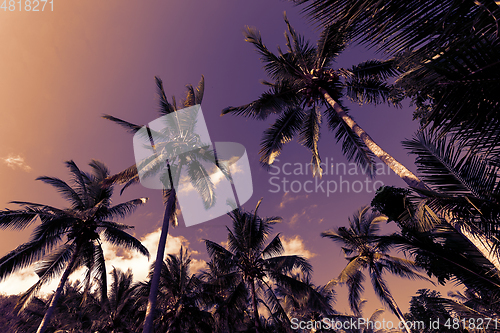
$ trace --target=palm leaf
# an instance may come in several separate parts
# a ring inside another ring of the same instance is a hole
[[[335,137],[336,135],[337,142],[342,142],[342,150],[344,155],[349,161],[354,160],[357,164],[361,166],[370,177],[374,177],[376,170],[375,156],[366,146],[362,140],[357,136],[347,124],[346,125],[333,109],[329,108],[327,110],[328,123],[331,131],[336,131]]]
[[[321,177],[323,171],[320,166],[321,160],[319,154],[318,147],[318,143],[320,135],[321,114],[315,107],[308,112],[306,113],[303,126],[299,136],[299,143],[307,147],[311,151],[312,155],[311,163],[313,176],[316,176],[318,173]]]
[[[101,233],[103,239],[109,242],[114,245],[115,245],[129,249],[135,250],[148,257],[149,259],[149,252],[145,246],[141,242],[131,235],[119,229],[107,227]]]
[[[300,130],[300,127],[304,117],[303,111],[296,107],[288,107],[270,128],[265,131],[261,143],[261,148],[259,152],[261,155],[261,162],[268,165],[273,163],[276,157],[280,154],[283,144],[291,141],[296,132]]]

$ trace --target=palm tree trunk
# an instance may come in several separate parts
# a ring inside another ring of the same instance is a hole
[[[74,252],[61,278],[61,279],[48,308],[37,330],[37,333],[44,333],[46,330],[54,313],[56,307],[64,287],[76,261],[82,245],[80,241],[78,241]]]
[[[250,279],[251,288],[252,298],[252,303],[254,315],[254,319],[256,328],[256,332],[259,333],[261,330],[260,318],[259,316],[258,309],[257,300],[256,296],[255,283],[254,279]]]
[[[395,300],[386,286],[384,281],[382,280],[381,273],[377,267],[373,264],[372,268],[375,275],[375,280],[376,278],[378,284],[383,290],[383,295],[381,295],[390,306],[390,307],[393,312],[404,326],[407,333],[411,333],[411,329],[408,326],[401,310],[397,304]],[[400,327],[400,324],[397,326]]]
[[[410,186],[418,189],[429,190],[429,188],[415,175],[403,165],[386,152],[379,146],[374,141],[351,117],[347,115],[340,105],[330,96],[326,90],[320,87],[319,90],[323,95],[328,104],[334,109],[337,114],[353,131],[373,153],[375,155]]]
[[[386,152],[379,146],[374,141],[352,118],[348,116],[339,104],[330,96],[326,90],[320,87],[319,91],[323,94],[324,98],[337,114],[354,132],[374,154],[410,186],[418,189],[427,190],[431,190],[427,185],[403,165]],[[500,272],[500,259],[495,254],[495,245],[491,239],[484,234],[481,230],[477,229],[473,230],[469,227],[459,221],[450,214],[445,214],[443,217],[447,223],[451,225],[457,232],[465,238]]]
[[[163,260],[171,215],[175,205],[176,197],[175,189],[172,187],[166,206],[163,220],[162,229],[159,242],[152,280],[149,294],[145,320],[143,329],[143,333],[153,333],[153,326],[154,314],[156,307],[158,288],[160,279]]]

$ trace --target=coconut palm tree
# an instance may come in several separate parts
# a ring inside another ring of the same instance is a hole
[[[136,301],[136,287],[133,283],[133,275],[130,269],[124,272],[114,267],[111,273],[111,284],[108,294],[109,306],[105,306],[100,302],[97,301],[88,305],[92,310],[95,317],[92,326],[92,330],[104,333],[111,333],[115,332],[128,333],[134,332],[132,327],[137,308]]]
[[[313,269],[304,257],[293,255],[283,255],[284,249],[278,234],[266,245],[273,225],[282,219],[278,217],[262,218],[258,216],[258,209],[263,199],[260,199],[253,213],[237,209],[227,214],[232,218],[233,225],[232,230],[228,228],[228,248],[209,240],[205,240],[208,253],[211,259],[210,265],[216,273],[211,282],[218,287],[220,292],[226,295],[225,299],[239,298],[249,294],[255,328],[259,333],[263,331],[258,308],[260,291],[265,293],[273,316],[289,323],[289,319],[273,289],[272,284],[280,285],[300,293],[310,290],[307,284],[295,278],[291,274],[295,270],[299,270],[307,277]]]
[[[489,290],[499,288],[498,273],[494,265],[484,253],[478,250],[479,246],[471,246],[470,242],[458,234],[456,228],[452,228],[437,217],[451,211],[457,218],[457,224],[471,235],[483,233],[493,241],[489,254],[498,261],[498,234],[497,226],[500,218],[498,166],[489,164],[489,160],[479,155],[463,152],[450,138],[444,137],[439,138],[426,132],[421,132],[412,139],[402,143],[417,157],[416,162],[421,177],[436,191],[428,193],[423,197],[408,190],[386,187],[375,196],[372,204],[379,211],[397,222],[401,229],[401,235],[394,235],[393,240],[398,247],[415,255],[415,260],[431,274],[436,276],[441,283],[449,279],[455,280],[470,288]]]
[[[342,69],[335,70],[329,67],[337,55],[344,50],[353,32],[340,23],[333,23],[322,32],[316,48],[309,45],[302,36],[298,35],[285,17],[288,29],[287,40],[287,53],[278,50],[278,56],[269,51],[263,43],[259,32],[254,29],[247,28],[246,40],[256,46],[268,74],[275,82],[264,82],[272,88],[257,100],[246,105],[226,108],[221,114],[231,113],[264,120],[272,113],[280,115],[274,124],[265,132],[261,145],[261,160],[265,165],[271,164],[281,151],[283,144],[291,141],[294,136],[298,136],[299,142],[311,150],[314,170],[321,175],[320,159],[317,145],[320,135],[321,114],[318,107],[323,106],[331,130],[336,130],[336,135],[339,140],[343,140],[343,151],[349,159],[353,158],[368,171],[374,172],[374,155],[378,157],[410,186],[419,190],[422,196],[432,193],[431,189],[420,179],[378,146],[362,128],[349,116],[340,99],[344,94],[352,100],[359,103],[369,102],[374,103],[388,102],[397,103],[398,99],[396,91],[384,82],[387,78],[398,73],[394,68],[394,60],[383,61],[369,61],[355,66],[348,70]],[[470,242],[500,271],[500,260],[492,251],[495,247],[495,242],[479,230],[471,231],[454,216],[445,211],[441,217]]]
[[[181,248],[178,255],[169,254],[163,263],[161,273],[158,295],[158,305],[156,309],[155,329],[162,332],[213,332],[213,319],[211,313],[206,310],[204,291],[202,287],[202,281],[194,274],[190,272],[191,259],[186,249]],[[136,289],[136,293],[137,297],[147,297],[151,284],[151,279],[154,273],[153,264],[149,274],[149,281],[139,283]]]
[[[133,227],[112,221],[116,218],[124,218],[135,210],[138,206],[147,202],[146,198],[135,199],[116,205],[112,205],[113,187],[102,184],[109,175],[109,169],[101,162],[94,160],[89,164],[92,169],[92,174],[81,171],[73,161],[66,162],[72,178],[69,183],[55,177],[42,176],[37,179],[54,187],[69,203],[68,207],[62,209],[47,205],[21,201],[13,201],[22,209],[0,211],[0,228],[23,229],[40,219],[40,224],[36,226],[29,241],[23,244],[0,259],[0,279],[4,279],[9,275],[38,261],[36,269],[39,279],[20,299],[21,309],[26,307],[42,286],[63,272],[58,286],[37,332],[42,333],[46,330],[68,278],[71,273],[83,266],[87,269],[84,281],[85,293],[89,291],[94,281],[98,284],[104,303],[107,296],[106,272],[103,249],[101,243],[105,241],[115,245],[138,251],[149,257],[147,249],[134,237],[125,231]]]
[[[360,315],[359,304],[365,278],[364,270],[367,269],[375,292],[381,301],[388,306],[391,310],[401,321],[405,322],[403,314],[389,290],[383,275],[386,271],[399,276],[412,279],[417,278],[429,280],[415,272],[416,266],[413,261],[396,257],[389,254],[390,247],[388,243],[381,242],[380,237],[377,233],[379,229],[379,223],[388,219],[379,213],[369,211],[370,207],[366,206],[358,210],[349,221],[349,228],[343,227],[321,233],[322,237],[326,237],[341,245],[349,264],[342,270],[335,282],[347,284],[349,291],[349,300],[351,308],[355,315]],[[410,328],[405,324],[406,331],[410,333]]]
[[[149,140],[154,141],[152,145],[154,152],[151,157],[143,160],[138,165],[134,165],[111,177],[106,181],[125,185],[122,190],[133,184],[139,182],[139,172],[143,173],[145,177],[152,176],[162,172],[159,179],[163,182],[165,190],[163,191],[165,206],[165,211],[155,265],[155,273],[152,278],[147,310],[143,332],[151,333],[153,329],[153,323],[156,304],[158,286],[160,282],[161,270],[168,233],[169,225],[177,226],[176,209],[177,205],[176,188],[180,178],[182,169],[186,167],[192,185],[199,193],[207,209],[215,204],[215,195],[214,186],[202,162],[214,163],[224,175],[229,178],[229,174],[223,164],[217,163],[215,152],[209,147],[210,143],[202,142],[200,136],[195,132],[196,120],[195,116],[182,117],[175,114],[180,109],[201,104],[204,92],[204,77],[202,76],[197,89],[188,84],[186,99],[181,102],[179,109],[174,96],[171,103],[167,100],[161,78],[155,77],[159,98],[159,112],[161,116],[171,115],[175,117],[166,119],[165,128],[163,132],[154,131],[147,127],[147,132],[142,130]],[[106,114],[102,117],[117,123],[133,133],[140,132],[143,127]],[[163,169],[165,163],[167,168]]]
[[[296,318],[300,321],[308,322],[309,321],[322,321],[326,319],[330,320],[337,317],[338,313],[334,310],[333,306],[335,302],[335,292],[333,289],[334,283],[323,286],[317,286],[313,285],[309,278],[305,277],[301,274],[293,274],[294,278],[305,283],[310,288],[304,293],[298,293],[294,290],[290,290],[284,286],[276,286],[275,292],[279,299],[282,306],[289,318]],[[286,331],[286,324],[275,319],[275,326],[281,326]]]
[[[247,312],[250,305],[248,301],[248,291],[244,283],[237,286],[229,285],[222,287],[219,279],[224,273],[212,262],[208,262],[206,271],[205,269],[200,276],[201,281],[203,281],[203,289],[206,296],[206,304],[210,307],[214,321],[214,331],[219,332],[242,332],[251,326],[251,315]]]
[[[500,65],[498,61],[500,54],[500,46],[498,18],[500,11],[498,3],[492,0],[477,2],[472,1],[432,0],[413,2],[394,0],[389,1],[353,0],[330,1],[326,0],[292,0],[293,2],[304,5],[303,10],[314,20],[326,25],[335,22],[352,29],[354,38],[373,47],[397,57],[401,74],[395,84],[404,89],[406,96],[412,98],[416,108],[415,117],[421,119],[421,123],[443,133],[455,132],[457,140],[469,142],[475,149],[486,150],[494,148],[498,156],[500,126],[498,105],[496,103],[499,86]]]
[[[313,173],[321,175],[320,160],[318,145],[322,117],[321,108],[328,122],[329,129],[336,132],[337,141],[342,141],[343,152],[349,159],[353,159],[371,174],[375,171],[375,155],[379,158],[409,185],[418,188],[427,188],[417,177],[374,142],[372,138],[349,116],[347,109],[342,104],[341,98],[345,96],[357,103],[386,103],[399,105],[399,93],[386,83],[386,79],[396,74],[393,60],[382,61],[372,60],[356,65],[349,69],[333,69],[331,66],[336,57],[346,48],[351,36],[351,31],[337,24],[333,24],[325,28],[318,41],[317,47],[313,47],[293,29],[285,16],[288,32],[286,36],[287,53],[278,50],[278,54],[271,53],[264,44],[258,31],[248,27],[245,32],[246,40],[254,45],[261,56],[261,60],[265,63],[264,67],[273,82],[263,82],[271,88],[254,102],[238,107],[228,107],[222,111],[222,115],[230,113],[264,120],[271,114],[279,114],[278,119],[264,134],[261,144],[261,161],[265,164],[271,164],[280,153],[284,144],[297,137],[300,143],[309,149],[312,154]]]
[[[86,295],[79,280],[74,282],[66,284],[62,291],[55,311],[47,330],[53,332],[90,332],[94,322],[97,318],[95,309],[91,309],[90,304],[96,304],[98,301],[88,294]],[[43,318],[46,311],[49,306],[51,295],[47,301],[34,296],[34,298],[23,312],[18,314],[17,321],[14,326],[16,330],[11,332],[35,332]]]

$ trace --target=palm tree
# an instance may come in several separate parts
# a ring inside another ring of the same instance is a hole
[[[224,165],[217,162],[214,150],[210,149],[209,143],[200,142],[200,136],[195,133],[196,117],[182,117],[175,115],[178,108],[174,96],[171,104],[167,99],[161,78],[155,77],[159,98],[159,112],[161,116],[173,115],[174,122],[167,118],[164,132],[153,131],[147,127],[147,133],[143,130],[145,136],[149,136],[149,140],[154,141],[153,147],[154,153],[151,157],[144,160],[111,177],[107,181],[111,183],[125,184],[123,189],[139,181],[139,173],[143,173],[145,177],[154,175],[162,172],[159,179],[163,182],[165,190],[163,191],[165,206],[165,211],[155,265],[155,273],[152,278],[147,310],[143,332],[151,333],[153,329],[153,322],[162,265],[168,232],[169,224],[177,225],[176,209],[177,205],[176,188],[180,178],[182,168],[187,168],[191,183],[200,195],[207,209],[215,204],[215,195],[214,186],[202,162],[208,162],[217,166],[225,176],[230,177]],[[197,105],[202,102],[204,91],[204,77],[202,76],[197,89],[188,84],[186,99],[181,102],[181,109]],[[111,120],[117,123],[133,133],[140,132],[143,127],[106,114],[103,118]],[[166,163],[167,168],[164,172],[162,169]]]
[[[253,212],[248,212],[238,209],[228,213],[233,222],[232,230],[228,228],[228,249],[210,240],[205,240],[208,253],[211,259],[210,266],[216,273],[211,282],[218,287],[220,292],[225,294],[226,299],[240,298],[249,294],[253,312],[253,318],[255,329],[259,332],[263,331],[258,308],[259,300],[259,289],[265,293],[273,316],[291,324],[290,320],[281,305],[277,296],[273,290],[272,284],[283,286],[298,293],[302,293],[311,290],[307,284],[295,278],[290,274],[295,270],[299,270],[307,277],[313,269],[306,259],[296,255],[283,255],[284,249],[278,234],[266,245],[272,226],[282,219],[278,217],[261,218],[257,215],[262,199],[260,199]]]
[[[96,304],[97,302],[92,295],[86,295],[79,280],[74,282],[66,284],[62,291],[55,311],[47,331],[58,332],[89,332],[96,318],[95,314],[99,312],[94,311],[90,306]],[[23,312],[18,314],[18,319],[16,325],[16,332],[35,332],[43,318],[46,311],[49,306],[50,300],[53,295],[50,295],[47,301],[41,299],[37,297],[34,298]]]
[[[282,306],[289,318],[295,318],[301,321],[307,322],[310,321],[321,321],[327,319],[337,318],[338,313],[334,310],[333,306],[335,302],[335,292],[333,289],[334,284],[333,283],[322,286],[316,286],[306,277],[301,274],[293,274],[294,278],[305,283],[309,288],[306,293],[297,293],[296,290],[291,290],[283,286],[276,286],[276,290],[275,292],[278,296],[282,305]],[[285,324],[278,321],[277,320],[276,325]]]
[[[102,241],[138,251],[149,257],[147,249],[134,237],[125,231],[133,227],[112,221],[116,218],[124,218],[135,210],[137,206],[146,203],[146,198],[135,199],[116,205],[112,205],[111,197],[113,193],[113,187],[103,185],[104,180],[109,176],[109,169],[101,162],[94,160],[89,164],[92,169],[92,174],[81,171],[73,161],[65,162],[72,176],[70,184],[58,178],[45,176],[36,178],[54,187],[70,204],[68,208],[61,209],[47,205],[21,201],[12,202],[23,207],[21,209],[0,211],[0,228],[23,229],[39,219],[41,223],[33,231],[30,241],[20,246],[0,259],[0,280],[5,277],[40,260],[35,270],[40,279],[20,299],[21,309],[25,308],[44,284],[63,272],[58,286],[37,332],[42,333],[46,330],[68,278],[70,274],[80,267],[88,269],[84,281],[86,293],[90,290],[94,277],[97,282],[103,301],[107,298],[106,270],[102,245]]]
[[[349,116],[346,108],[342,106],[341,98],[345,95],[351,100],[360,104],[367,103],[381,104],[385,102],[398,105],[400,94],[384,81],[396,74],[393,60],[382,61],[372,60],[356,65],[349,69],[334,69],[330,67],[335,59],[346,47],[352,32],[337,24],[333,24],[324,29],[317,43],[317,47],[313,47],[293,29],[285,16],[288,32],[286,36],[287,53],[283,53],[279,48],[278,56],[269,51],[262,41],[260,34],[257,30],[248,27],[245,32],[246,40],[255,46],[265,64],[265,69],[274,82],[263,82],[271,88],[254,102],[238,107],[229,107],[223,110],[222,114],[231,113],[264,120],[271,114],[280,114],[279,118],[264,134],[261,144],[261,161],[265,164],[271,164],[280,153],[283,145],[298,136],[299,142],[310,150],[312,154],[313,173],[321,175],[320,160],[318,145],[322,115],[319,111],[323,106],[330,130],[336,131],[337,140],[343,143],[343,152],[349,159],[353,159],[373,175],[375,168],[374,156],[378,157],[409,185],[418,188],[426,188],[424,184],[411,172],[375,143],[371,137]]]
[[[155,316],[155,325],[156,329],[162,332],[212,332],[213,320],[211,313],[206,311],[205,298],[201,280],[194,274],[190,274],[190,267],[191,259],[186,250],[182,248],[178,255],[169,254],[163,263],[161,273],[158,297],[158,305]],[[136,295],[145,297],[149,294],[149,290],[151,286],[151,279],[154,273],[153,265],[148,277],[150,281],[139,283],[136,290]]]
[[[415,2],[396,0],[387,1],[359,0],[343,0],[334,2],[327,0],[291,0],[304,5],[303,10],[313,19],[327,25],[333,22],[352,29],[355,39],[395,56],[401,73],[395,85],[404,89],[406,96],[411,97],[416,107],[415,117],[421,119],[422,124],[440,132],[456,134],[455,139],[471,145],[475,149],[483,150],[494,149],[498,156],[500,125],[496,93],[500,87],[498,79],[500,71],[500,46],[498,18],[500,11],[498,3],[492,0],[477,2],[472,1],[434,0]]]
[[[405,318],[409,321],[416,322],[429,322],[429,318],[432,318],[432,321],[439,324],[435,327],[428,325],[424,328],[412,330],[415,333],[428,333],[450,331],[445,325],[447,322],[449,324],[458,313],[457,311],[448,311],[441,301],[444,301],[439,292],[428,290],[430,289],[419,289],[416,296],[413,296],[410,302],[410,312],[405,314]],[[452,330],[455,332],[470,332],[461,326],[460,329]],[[481,318],[486,318],[489,316],[487,315]]]
[[[92,327],[92,331],[97,331],[103,333],[111,333],[116,332],[127,333],[135,332],[132,328],[134,317],[136,313],[136,287],[133,283],[133,274],[129,268],[125,273],[119,269],[114,268],[111,272],[111,283],[109,293],[108,291],[109,306],[105,306],[100,302],[95,302],[87,307],[91,307],[95,316]]]
[[[361,294],[363,290],[362,284],[365,278],[363,270],[367,269],[374,289],[380,300],[389,307],[392,311],[405,325],[406,331],[410,333],[410,329],[406,324],[402,313],[390,292],[383,275],[384,271],[406,278],[416,278],[427,279],[415,272],[416,264],[412,261],[389,255],[390,246],[386,243],[380,241],[381,237],[377,235],[379,228],[378,223],[387,220],[387,217],[375,212],[369,212],[370,207],[366,206],[358,210],[349,221],[349,228],[341,227],[336,230],[331,230],[321,233],[322,237],[327,237],[340,244],[349,262],[339,275],[336,282],[348,284],[349,292],[349,300],[351,308],[355,315],[360,315],[359,307]]]
[[[410,186],[420,191],[421,196],[432,194],[432,190],[420,179],[378,146],[370,137],[347,113],[340,100],[344,93],[352,100],[359,103],[369,102],[374,103],[388,102],[397,103],[399,99],[397,89],[393,89],[383,81],[398,72],[394,69],[395,60],[369,61],[347,69],[334,70],[329,67],[337,55],[344,50],[352,34],[351,27],[345,27],[340,23],[334,23],[325,28],[321,35],[316,48],[309,45],[302,36],[298,35],[285,17],[288,29],[287,40],[287,52],[276,55],[268,50],[263,43],[259,32],[247,27],[246,40],[256,46],[268,74],[275,82],[263,82],[272,88],[255,101],[239,107],[227,107],[221,114],[231,113],[264,120],[271,114],[281,114],[275,123],[265,132],[261,145],[261,160],[265,165],[271,164],[281,151],[283,144],[292,140],[294,136],[298,136],[299,142],[311,150],[313,170],[321,175],[320,158],[317,144],[320,136],[321,115],[318,110],[320,106],[324,106],[330,130],[336,130],[337,140],[343,140],[343,150],[349,159],[354,158],[364,168],[373,173],[375,164],[372,155],[377,156]],[[470,242],[500,271],[500,260],[492,252],[496,243],[478,229],[471,231],[448,212],[444,211],[441,217]]]

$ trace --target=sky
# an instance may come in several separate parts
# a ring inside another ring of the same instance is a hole
[[[142,125],[158,118],[155,76],[162,78],[168,96],[184,97],[186,84],[197,84],[203,74],[205,78],[205,92],[202,108],[212,142],[236,142],[244,145],[249,158],[254,195],[242,206],[250,211],[261,197],[260,216],[281,216],[284,220],[273,229],[282,236],[287,254],[299,254],[309,258],[314,270],[313,283],[322,285],[337,277],[346,262],[338,245],[320,236],[321,232],[347,224],[350,216],[363,205],[369,204],[377,187],[383,185],[405,186],[404,182],[384,168],[374,180],[369,181],[345,159],[333,134],[324,125],[319,146],[321,157],[327,165],[345,164],[335,173],[325,174],[321,180],[313,179],[308,166],[310,153],[296,142],[287,144],[271,170],[263,169],[259,163],[259,145],[263,131],[270,125],[273,119],[261,121],[220,114],[225,107],[245,104],[257,98],[266,89],[259,81],[267,79],[258,56],[251,45],[245,42],[242,32],[246,25],[259,29],[268,48],[274,52],[278,44],[284,48],[284,10],[295,29],[314,42],[320,33],[310,21],[288,2],[275,0],[201,0],[97,1],[54,0],[53,11],[35,12],[0,10],[0,115],[3,125],[0,134],[0,209],[16,209],[8,202],[15,200],[29,201],[64,207],[65,203],[51,187],[34,179],[43,175],[69,179],[63,161],[73,160],[86,171],[92,158],[104,161],[114,174],[134,164],[132,136],[114,123],[100,118],[105,113]],[[414,158],[403,149],[401,141],[412,136],[419,124],[412,120],[412,108],[406,100],[400,109],[385,106],[349,105],[352,115],[379,145],[415,173]],[[166,253],[178,253],[181,246],[187,247],[193,258],[193,271],[201,269],[207,259],[203,238],[222,243],[228,239],[226,227],[232,222],[226,215],[205,223],[189,227],[182,225],[170,231]],[[137,185],[114,197],[116,203],[139,197],[150,197],[149,201],[123,222],[135,226],[133,232],[148,248],[155,258],[163,211],[161,192]],[[145,279],[150,262],[136,253],[118,252],[112,246],[106,246],[107,269],[132,267],[136,280]],[[410,298],[421,288],[446,290],[454,287],[438,288],[425,281],[410,281],[389,277],[390,288],[403,311],[407,311]],[[24,291],[37,280],[31,267],[0,283],[0,293],[15,294]],[[337,60],[335,66],[347,68],[357,63],[382,56],[357,45],[351,45]],[[22,231],[0,230],[0,255],[4,255],[29,239],[31,228]],[[367,282],[363,297],[369,300],[365,308],[367,316],[381,306]],[[337,287],[337,310],[349,313],[345,288]],[[396,231],[393,223],[383,227],[384,232]],[[346,186],[333,191],[333,182]],[[333,193],[325,193],[329,181]],[[47,290],[55,289],[57,280]]]

